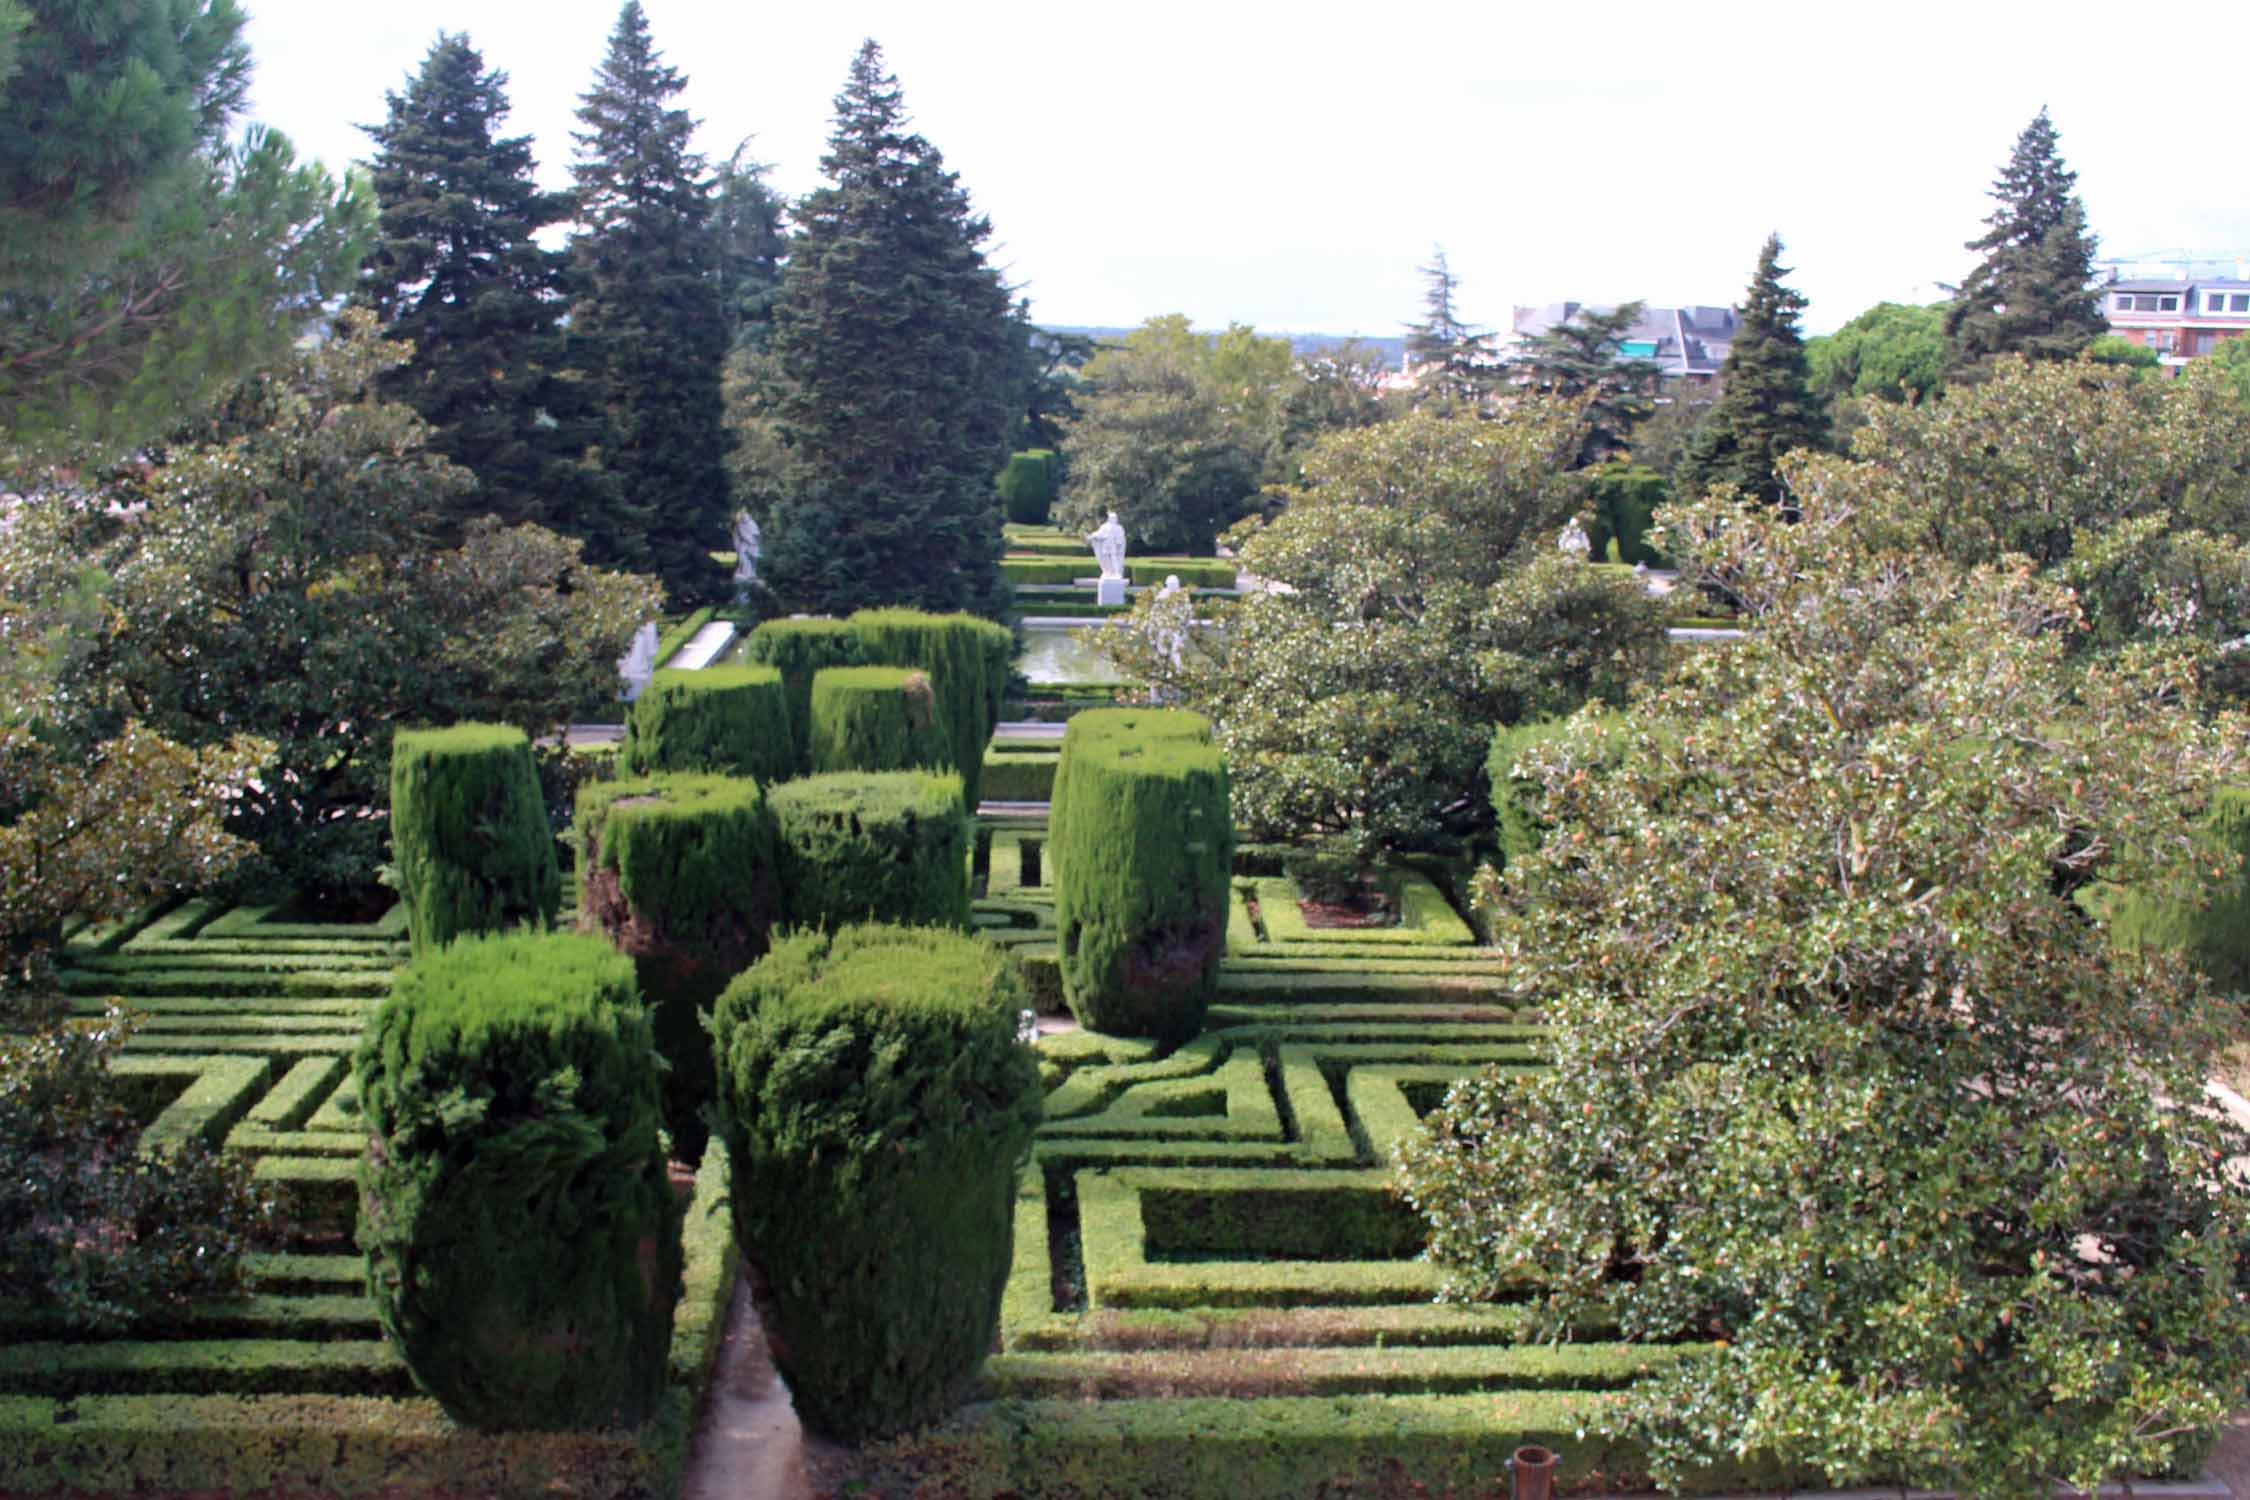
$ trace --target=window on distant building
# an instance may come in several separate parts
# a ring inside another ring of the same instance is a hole
[[[2179,309],[2179,298],[2175,295],[2166,295],[2158,298],[2157,311],[2174,312]]]
[[[2250,293],[2238,293],[2231,296],[2231,311],[2239,313],[2250,312]]]
[[[2136,310],[2137,300],[2132,294],[2115,294],[2113,298],[2113,307],[2115,311],[2128,312]]]
[[[2217,333],[2206,331],[2194,333],[2192,352],[2199,357],[2213,352],[2220,337]]]
[[[2178,348],[2177,334],[2170,330],[2156,330],[2151,332],[2149,341],[2151,346],[2163,352],[2172,352]]]
[[[2212,292],[2205,294],[2204,309],[2207,313],[2225,312],[2227,297],[2222,293]]]

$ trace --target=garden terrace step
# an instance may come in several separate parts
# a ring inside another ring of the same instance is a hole
[[[1123,1354],[1051,1353],[1006,1354],[993,1358],[985,1369],[981,1392],[986,1399],[1127,1399],[1139,1397],[1257,1397],[1620,1389],[1710,1346],[1654,1346],[1618,1343],[1521,1346],[1308,1348],[1282,1347],[1147,1351]]]
[[[125,1340],[90,1343],[12,1343],[0,1348],[0,1394],[54,1397],[172,1393],[255,1395],[414,1395],[416,1388],[410,1371],[385,1341],[379,1339],[314,1341],[269,1339],[151,1341]]]

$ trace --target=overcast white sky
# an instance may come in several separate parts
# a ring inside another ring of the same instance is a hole
[[[1882,3],[1429,3],[1417,0],[1085,4],[872,0],[829,6],[710,0],[644,0],[658,46],[690,79],[684,97],[714,158],[747,134],[784,194],[815,187],[833,99],[860,39],[879,40],[916,121],[994,224],[990,253],[1050,324],[1130,325],[1165,312],[1276,331],[1390,334],[1420,310],[1420,266],[1443,244],[1471,320],[1505,327],[1513,305],[1565,300],[1737,301],[1766,232],[1778,229],[1818,332],[1881,300],[1930,300],[1967,270],[1995,172],[2034,111],[2049,106],[2105,255],[2180,248],[2250,254],[2250,187],[2241,168],[2244,9],[2210,0],[2130,8],[1971,0]],[[534,135],[543,180],[567,182],[572,114],[616,20],[620,0],[248,0],[257,73],[251,114],[334,166],[367,152],[358,124],[377,121],[441,28],[466,30],[487,62],[509,73],[510,132]]]

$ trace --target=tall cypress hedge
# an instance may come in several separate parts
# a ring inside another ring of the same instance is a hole
[[[465,933],[519,925],[552,926],[560,901],[559,867],[528,739],[521,730],[501,725],[461,724],[446,729],[398,732],[392,745],[391,820],[393,856],[415,952],[427,952]]]
[[[1200,1031],[1223,961],[1234,838],[1225,762],[1201,716],[1174,710],[1123,710],[1067,732],[1050,822],[1064,998],[1083,1025],[1105,1033],[1182,1041]]]
[[[722,995],[712,1022],[721,1078],[718,1112],[737,1187],[733,1219],[782,1372],[806,1425],[846,1441],[893,1434],[939,1418],[962,1399],[993,1342],[1011,1254],[1014,1181],[1042,1111],[1036,1064],[1015,1033],[1028,997],[1011,957],[977,937],[923,928],[865,926],[790,936]]]
[[[769,620],[755,627],[743,645],[742,656],[746,662],[774,667],[782,673],[796,748],[795,770],[798,775],[810,771],[811,692],[814,675],[826,668],[859,665],[862,661],[859,637],[850,624],[835,617]]]
[[[356,1057],[358,1100],[371,1135],[360,1169],[359,1241],[368,1258],[368,1283],[383,1329],[421,1385],[460,1423],[485,1430],[573,1430],[638,1425],[660,1411],[682,1266],[681,1215],[659,1140],[658,1056],[629,961],[595,938],[563,933],[468,936],[407,966],[370,1022]]]
[[[657,671],[629,709],[618,765],[627,776],[666,772],[703,772],[751,777],[771,783],[796,773],[797,755],[783,675],[777,668],[758,664]]]
[[[953,743],[953,764],[962,777],[966,804],[973,812],[981,796],[983,754],[995,728],[1014,647],[1013,634],[1005,627],[966,613],[936,614],[904,609],[857,611],[849,621],[860,642],[861,658],[867,663],[921,669],[932,678]]]
[[[579,921],[634,958],[641,990],[651,1007],[657,1042],[670,1067],[664,1089],[665,1114],[678,1152],[687,1160],[698,1158],[708,1134],[700,1113],[711,1094],[711,1063],[703,1017],[722,988],[766,950],[772,926],[780,915],[780,892],[772,824],[763,788],[749,778],[683,774],[592,784],[579,793],[575,833],[579,851]]]
[[[814,773],[917,769],[953,770],[955,749],[934,684],[925,672],[888,667],[830,668],[816,674],[812,689],[810,767]]]
[[[776,788],[768,797],[776,827],[787,920],[793,929],[830,928],[868,921],[963,928],[969,926],[968,818],[963,810],[959,780],[952,773],[836,773],[807,778]]]
[[[2250,788],[2224,787],[2215,791],[2200,834],[2206,847],[2197,853],[2206,860],[2240,860],[2219,876],[2202,884],[2203,905],[2159,902],[2137,891],[2123,893],[2114,903],[2111,928],[2128,946],[2150,945],[2175,948],[2201,969],[2220,990],[2235,994],[2250,993]]]
[[[1014,452],[997,478],[996,484],[1009,522],[1043,527],[1048,521],[1057,486],[1058,461],[1056,453],[1048,448]]]

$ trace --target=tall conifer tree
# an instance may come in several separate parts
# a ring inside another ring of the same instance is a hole
[[[1498,380],[1499,371],[1490,330],[1462,322],[1454,305],[1458,284],[1441,246],[1435,250],[1433,264],[1419,268],[1426,281],[1424,320],[1408,325],[1405,352],[1409,367],[1420,371],[1416,399],[1433,399],[1441,403],[1480,402]]]
[[[881,50],[869,40],[851,64],[823,167],[832,182],[804,199],[774,318],[769,404],[787,448],[787,470],[768,527],[764,577],[790,608],[837,611],[891,603],[995,613],[1004,607],[1001,519],[993,477],[1003,465],[1022,401],[1024,327],[1011,315],[1010,294],[979,248],[990,232],[931,143],[911,131],[896,80],[883,71]]]
[[[1946,311],[1945,332],[1952,343],[1955,378],[1975,376],[2001,355],[2013,353],[2035,360],[2073,358],[2106,329],[2092,275],[2096,239],[2088,233],[2083,203],[2072,193],[2077,176],[2063,165],[2054,128],[2044,107],[2016,140],[2011,158],[1993,185],[1992,196],[1998,201],[1985,234],[1965,247],[1984,256]]]
[[[1807,299],[1783,283],[1790,270],[1779,263],[1782,246],[1777,234],[1769,236],[1762,249],[1730,351],[1721,371],[1722,394],[1695,437],[1678,475],[1680,492],[1690,496],[1716,483],[1730,483],[1752,498],[1776,505],[1785,501],[1776,462],[1791,450],[1824,446],[1829,432],[1825,405],[1811,393],[1808,364],[1798,322]]]
[[[640,0],[626,0],[591,90],[582,97],[574,174],[580,231],[570,246],[575,293],[570,329],[573,361],[583,369],[602,407],[601,458],[645,529],[618,551],[663,577],[676,602],[699,602],[715,595],[725,579],[709,554],[728,540],[731,519],[721,383],[729,330],[722,308],[708,166],[689,146],[695,123],[685,110],[668,107],[685,82],[656,52]]]
[[[1602,313],[1584,306],[1547,332],[1528,338],[1509,366],[1510,374],[1533,392],[1586,399],[1587,430],[1579,455],[1580,466],[1602,462],[1624,447],[1633,429],[1654,411],[1651,393],[1658,377],[1653,361],[1624,356],[1626,337],[1640,321],[1646,304],[1634,300]]]
[[[441,33],[403,93],[390,93],[386,122],[365,128],[377,147],[370,169],[379,207],[376,244],[362,266],[355,301],[375,311],[386,337],[414,344],[414,359],[384,379],[383,394],[412,406],[432,427],[430,446],[475,474],[480,484],[464,514],[493,513],[510,523],[535,522],[588,538],[590,554],[607,561],[614,555],[601,547],[600,479],[579,461],[592,435],[586,403],[563,374],[561,260],[533,237],[568,216],[568,199],[536,187],[530,137],[496,134],[508,111],[505,73],[488,69],[465,35]]]

